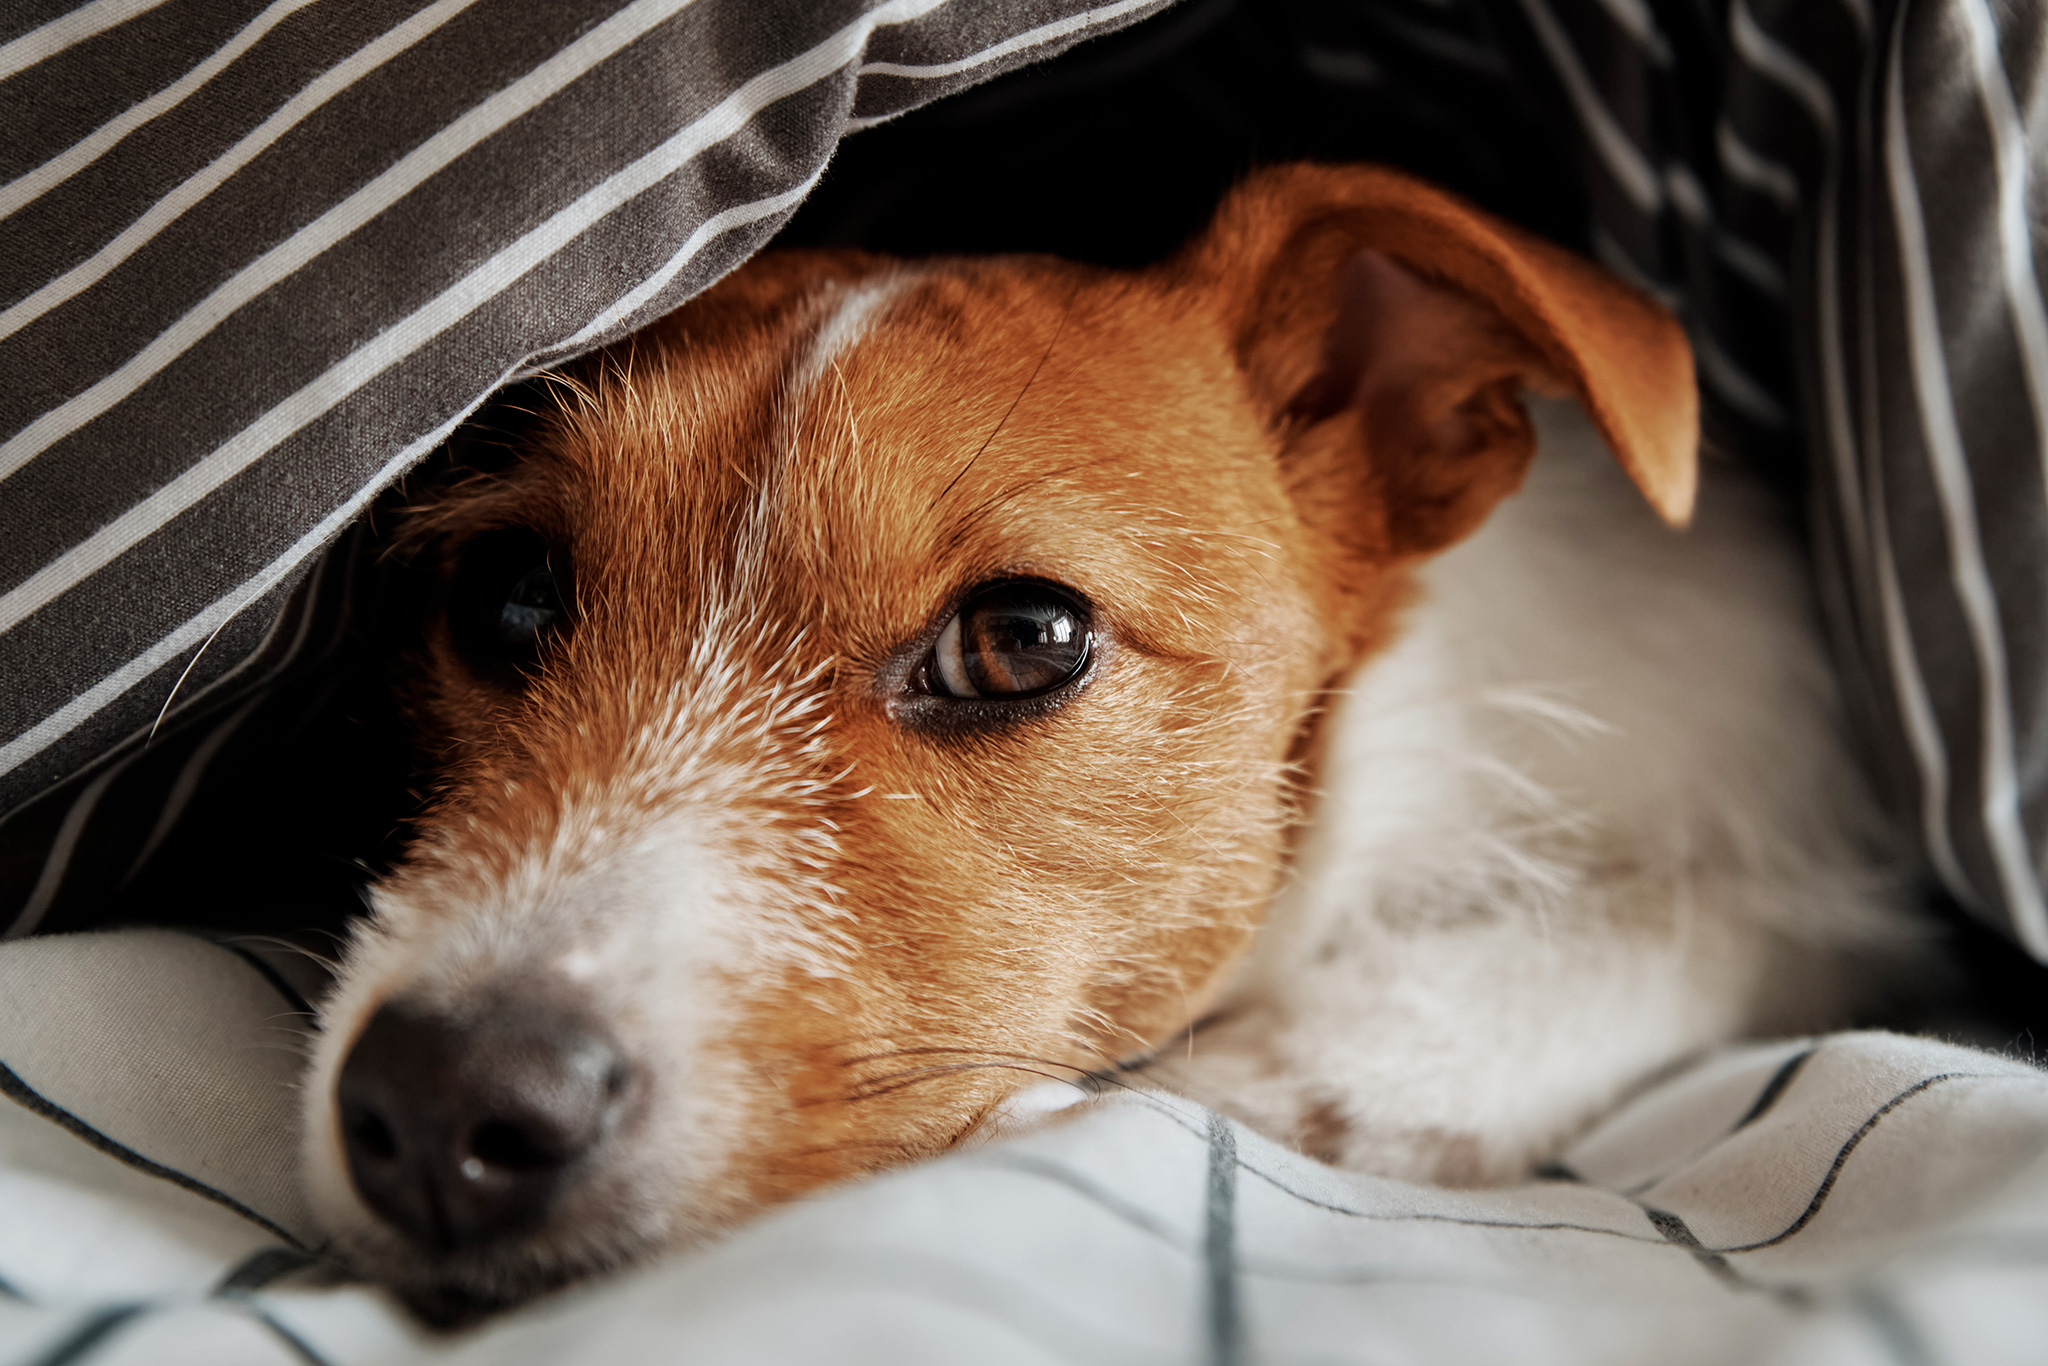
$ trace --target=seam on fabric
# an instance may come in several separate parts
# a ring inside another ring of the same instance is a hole
[[[150,1159],[114,1139],[37,1092],[4,1063],[0,1061],[0,1093],[27,1110],[59,1126],[101,1152],[138,1171],[164,1181],[228,1209],[294,1247],[304,1246],[296,1236],[231,1196],[187,1174]]]
[[[1726,1288],[1733,1291],[1770,1294],[1790,1305],[1804,1307],[1805,1299],[1796,1293],[1789,1295],[1782,1291],[1750,1281],[1735,1269],[1722,1254],[1704,1247],[1683,1219],[1675,1213],[1645,1204],[1638,1204],[1644,1215],[1669,1244],[1688,1253],[1695,1263]]]
[[[1990,1079],[1997,1074],[1950,1072],[1926,1077],[1901,1091],[1868,1116],[1841,1146],[1806,1207],[1792,1223],[1776,1235],[1751,1243],[1714,1247],[1706,1250],[1722,1255],[1758,1251],[1784,1243],[1807,1227],[1825,1206],[1851,1156],[1866,1138],[1877,1129],[1883,1120],[1911,1099],[1937,1086],[1956,1080]]]
[[[77,1327],[43,1352],[26,1360],[23,1366],[74,1366],[85,1359],[119,1331],[155,1308],[149,1302],[122,1302],[89,1310]]]
[[[1785,1061],[1776,1069],[1745,1112],[1730,1128],[1724,1138],[1739,1132],[1760,1120],[1783,1098],[1806,1066],[1819,1053],[1819,1047],[1808,1047]]]
[[[1046,23],[952,62],[919,65],[881,62],[864,64],[857,69],[860,76],[878,75],[917,79],[936,79],[964,73],[1028,49],[1092,27],[1096,27],[1147,7],[1163,7],[1162,0],[1121,0],[1115,3]]]

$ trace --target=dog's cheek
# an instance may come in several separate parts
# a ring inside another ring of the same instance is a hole
[[[687,1064],[701,1081],[686,1102],[696,1113],[692,1123],[666,1125],[671,1140],[693,1131],[674,1160],[692,1169],[691,1191],[676,1191],[679,1224],[694,1228],[727,1227],[752,1213],[837,1181],[942,1151],[995,1097],[979,1097],[973,1075],[943,1076],[959,1055],[899,993],[888,989],[886,969],[875,983],[856,976],[824,979],[798,971],[768,983],[760,976],[732,984],[732,1025],[695,1051]],[[721,1156],[715,1172],[705,1162],[713,1151]]]
[[[735,1021],[712,1033],[699,1027],[676,1028],[658,1008],[635,1034],[637,1060],[654,1082],[607,1167],[614,1202],[634,1211],[650,1244],[673,1248],[689,1246],[738,1223],[762,1205],[753,1174],[768,1155],[775,1116],[782,1107],[778,1059],[760,1052],[760,1039]]]
[[[1117,1022],[1131,1044],[1158,1045],[1201,1012],[1261,921],[1279,879],[1294,806],[1294,773],[1289,763],[1303,690],[1273,661],[1234,659],[1154,663],[1134,681],[1131,701],[1106,711],[1112,725],[1089,748],[1118,758],[1092,774],[1073,818],[1103,841],[1091,891],[1124,940],[1091,992],[1090,1011]]]

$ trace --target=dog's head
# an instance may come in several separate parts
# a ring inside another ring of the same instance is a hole
[[[1258,175],[1232,194],[1204,238],[1156,270],[1116,274],[1038,258],[903,263],[852,254],[771,254],[630,341],[565,372],[507,468],[450,484],[413,510],[402,537],[435,586],[406,687],[410,708],[445,760],[423,831],[349,951],[308,1084],[306,1159],[315,1205],[342,1246],[430,1314],[452,1318],[707,1232],[821,1183],[942,1150],[983,1127],[1021,1084],[1115,1067],[1188,1027],[1243,949],[1281,878],[1322,696],[1396,629],[1411,566],[1472,530],[1519,482],[1533,451],[1523,386],[1576,393],[1653,504],[1677,521],[1691,502],[1695,424],[1689,355],[1671,319],[1600,272],[1387,171],[1297,167]]]

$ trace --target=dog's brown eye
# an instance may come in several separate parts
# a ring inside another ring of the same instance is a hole
[[[1088,663],[1093,643],[1086,610],[1070,596],[1046,584],[1025,582],[998,585],[976,593],[947,621],[919,675],[923,690],[935,696],[963,699],[1024,699],[1046,693],[1078,675]]]

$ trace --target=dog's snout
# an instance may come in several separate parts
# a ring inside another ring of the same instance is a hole
[[[425,1247],[446,1252],[533,1227],[543,1221],[556,1197],[575,1180],[617,1123],[632,1075],[616,1044],[571,1013],[533,1008],[490,1011],[459,1017],[392,1002],[378,1010],[346,1058],[336,1092],[350,1177],[369,1208]]]

